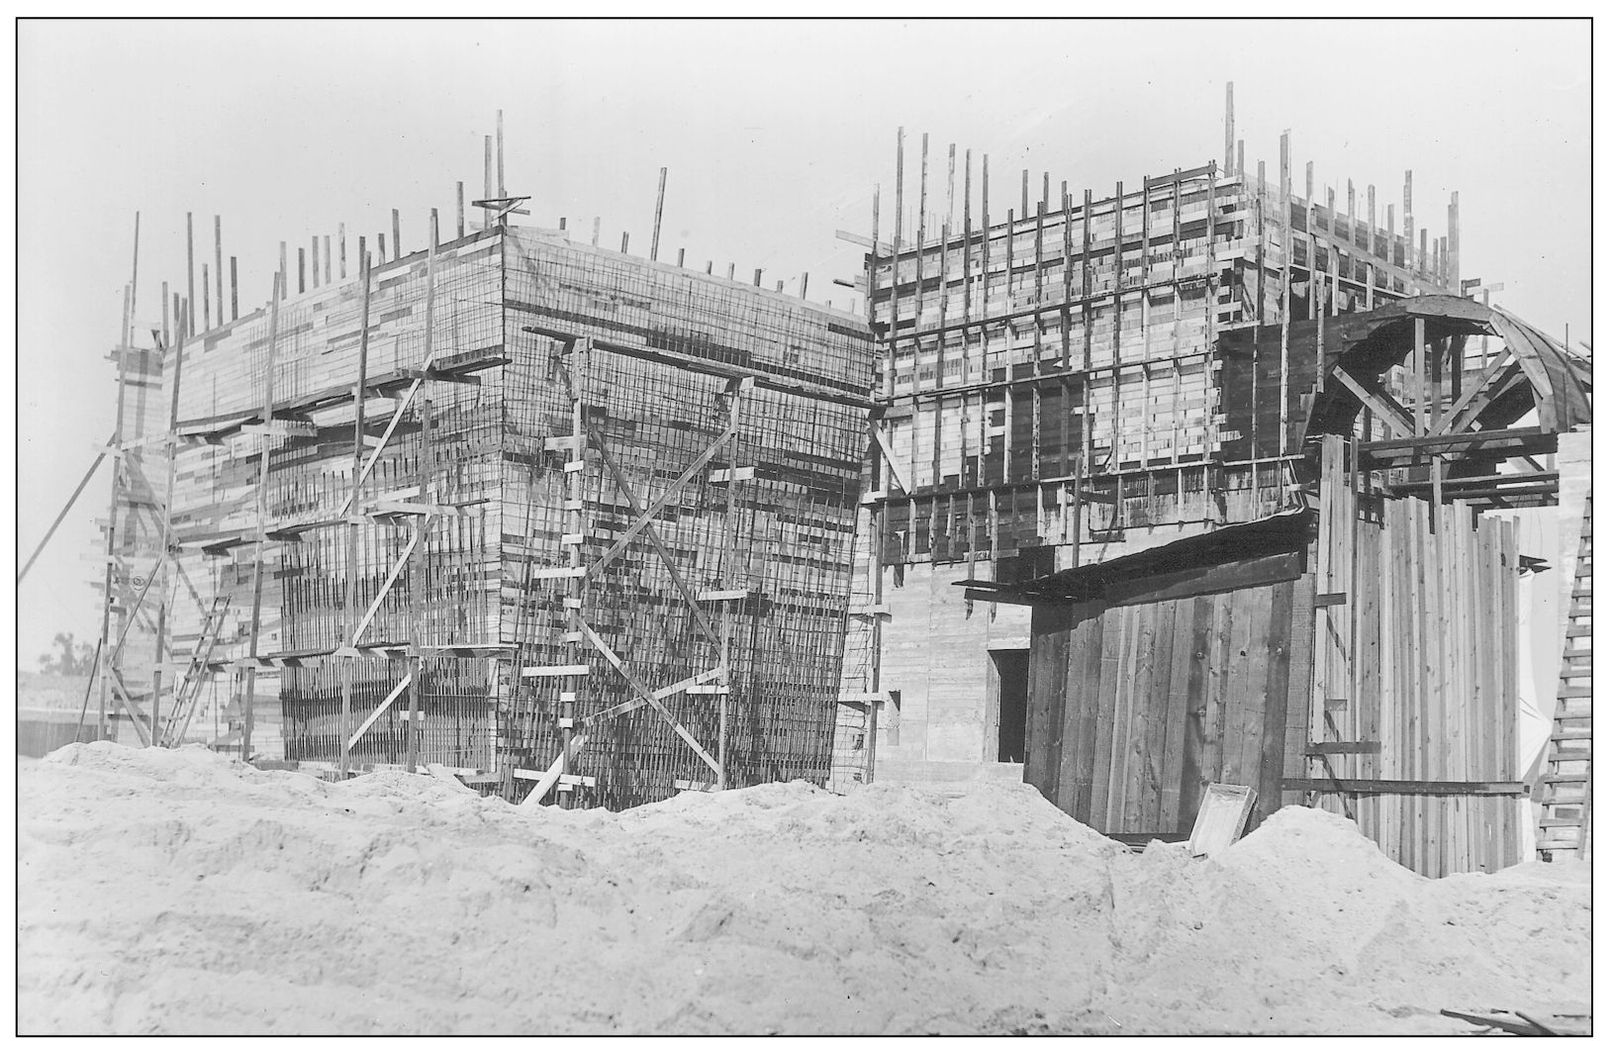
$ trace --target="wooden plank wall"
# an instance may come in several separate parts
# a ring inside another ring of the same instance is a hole
[[[1379,750],[1313,759],[1313,775],[1388,781],[1518,782],[1521,773],[1517,756],[1517,542],[1513,521],[1476,513],[1461,503],[1435,508],[1425,500],[1351,496],[1340,469],[1344,461],[1336,437],[1325,442],[1318,554],[1318,591],[1346,593],[1346,604],[1318,608],[1317,673],[1312,702],[1312,741],[1379,743]],[[1429,877],[1509,866],[1521,856],[1516,796],[1501,794],[1376,793],[1322,796],[1318,804],[1345,812],[1396,861]]]
[[[1311,576],[1302,573],[1292,578],[1140,602],[1038,605],[1034,610],[1026,778],[1062,810],[1105,833],[1187,832],[1191,828],[1205,783],[1247,784],[1258,791],[1256,821],[1283,804],[1282,775],[1298,766],[1300,751],[1293,714],[1304,704],[1311,659],[1311,618],[1296,606],[1311,603]]]

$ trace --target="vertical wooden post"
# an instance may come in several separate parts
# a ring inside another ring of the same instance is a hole
[[[118,449],[112,456],[111,488],[107,524],[103,585],[103,607],[99,645],[101,658],[98,670],[100,677],[97,737],[102,740],[111,740],[110,718],[107,711],[110,694],[111,673],[117,658],[110,646],[111,617],[115,598],[115,555],[118,549],[117,534],[119,495],[122,485],[123,454],[122,447],[127,381],[126,372],[130,333],[130,290],[125,285],[121,321],[121,335],[117,357],[118,383],[113,443]],[[136,240],[138,244],[138,212],[136,218]]]
[[[1234,87],[1233,81],[1227,81],[1226,88],[1224,130],[1224,168],[1231,170],[1235,165],[1235,142],[1236,138],[1235,123]]]
[[[331,240],[329,235],[324,235],[322,239],[323,253],[322,265],[326,284],[332,284],[335,280],[333,274],[331,250]]]
[[[496,112],[496,186],[498,199],[507,199],[505,175],[503,110],[499,108]],[[507,222],[507,218],[501,217],[501,225]]]
[[[233,255],[230,258],[230,313],[232,322],[238,319],[238,278],[237,257]]]
[[[394,259],[401,259],[405,254],[401,241],[401,237],[399,211],[394,208],[391,212],[391,225]]]
[[[660,169],[649,260],[654,261],[658,260],[659,246],[667,173],[667,167],[661,167]]]
[[[1428,370],[1427,347],[1425,340],[1425,320],[1421,317],[1414,318],[1413,347],[1412,355],[1414,368],[1413,375],[1415,408],[1414,413],[1414,430],[1416,435],[1423,436],[1427,431],[1426,403],[1427,399],[1426,383]]]
[[[1280,363],[1280,384],[1278,452],[1280,456],[1288,455],[1289,391],[1289,342],[1291,315],[1291,299],[1290,280],[1294,262],[1291,193],[1291,165],[1289,143],[1289,131],[1285,130],[1280,136],[1280,182],[1278,203],[1282,217],[1280,224],[1284,238],[1280,258],[1281,271],[1278,289],[1281,294]]]
[[[187,313],[189,329],[196,330],[195,300],[193,215],[190,211],[186,213],[186,258],[187,280]]]
[[[306,258],[304,249],[301,247],[297,247],[297,270],[299,294],[305,293],[307,288],[306,279]]]
[[[464,181],[456,181],[456,238],[464,238],[465,232],[464,185]]]
[[[320,284],[320,269],[319,238],[316,234],[311,239],[309,254],[310,288],[318,288]]]
[[[344,223],[339,223],[338,232],[338,257],[340,277],[345,280],[348,274],[347,267],[347,243]]]
[[[360,509],[363,467],[365,405],[370,327],[371,283],[368,253],[361,236],[359,250],[359,277],[362,284],[357,376],[354,387],[355,410],[352,460],[353,486],[349,501],[346,555],[346,580],[344,594],[347,633],[346,641],[351,648],[362,609],[363,599],[359,594],[358,526],[354,521]],[[348,775],[351,760],[349,742],[352,726],[353,687],[360,660],[354,655],[345,658],[342,664],[341,685],[342,708],[339,773],[344,780]]]
[[[493,144],[491,135],[484,135],[484,171],[483,202],[493,199]],[[492,210],[484,205],[483,210],[483,229],[491,227],[491,218]]]
[[[864,783],[872,783],[874,779],[880,702],[875,699],[879,692],[875,691],[870,693],[867,705],[867,724],[866,761],[864,775]]]
[[[177,345],[169,339],[167,310],[164,306],[163,342],[172,361],[172,380],[165,452],[166,472],[166,490],[162,503],[161,576],[158,582],[164,592],[170,577],[173,502],[176,473],[177,427],[183,359],[183,328]],[[158,620],[155,646],[157,667],[154,671],[151,733],[154,744],[159,742],[163,733],[161,718],[161,698],[164,680],[173,674],[165,668],[174,657],[168,646],[167,621],[167,596],[163,595],[158,604]],[[165,301],[168,295],[167,286],[164,282],[163,297]],[[220,303],[222,323],[222,299]]]
[[[1459,289],[1461,284],[1459,232],[1459,194],[1453,190],[1448,208],[1448,246],[1447,267],[1445,284],[1448,289]]]
[[[266,543],[271,425],[273,419],[276,354],[277,350],[279,302],[282,288],[277,284],[271,299],[270,327],[265,366],[263,419],[264,425],[259,456],[253,572],[253,589],[249,628],[249,666],[245,680],[241,759],[250,762],[255,709],[254,702],[261,624],[264,555]]]
[[[1418,266],[1414,253],[1415,244],[1414,235],[1413,192],[1413,173],[1410,169],[1405,171],[1403,195],[1403,219],[1405,250],[1403,267],[1409,271],[1416,271]]]
[[[221,217],[215,214],[214,229],[214,242],[215,250],[214,254],[215,296],[215,311],[219,326],[225,324],[225,315],[223,289],[223,265]]]
[[[409,694],[406,736],[406,757],[408,770],[413,773],[418,766],[421,735],[420,694],[427,678],[428,658],[422,649],[430,636],[426,598],[430,533],[434,518],[429,513],[419,516],[416,527],[418,541],[413,559],[410,583],[413,654],[415,659]],[[437,495],[431,487],[433,463],[432,452],[432,424],[431,380],[423,380],[417,393],[417,411],[420,422],[418,470],[423,502],[434,505]],[[437,216],[433,209],[428,237],[424,359],[423,367],[429,366],[434,355],[436,241],[438,237]]]

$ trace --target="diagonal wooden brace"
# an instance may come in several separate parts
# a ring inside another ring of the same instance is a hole
[[[420,532],[417,528],[412,534],[402,553],[394,564],[383,585],[347,641],[347,646],[354,646],[370,624],[387,594],[396,581],[420,540]]]
[[[722,678],[726,670],[720,666],[651,692],[647,697],[659,701],[664,698],[704,684],[711,680]],[[608,709],[603,710],[584,718],[584,724],[591,724],[630,713],[645,704],[642,696]]]
[[[688,605],[696,624],[715,647],[721,646],[722,641],[711,625],[695,595],[679,572],[677,561],[665,545],[653,524],[647,524],[643,530],[666,567],[675,586]],[[635,514],[646,517],[646,512],[637,494],[600,437],[591,430],[590,439],[600,452],[616,483],[626,497]]]
[[[600,573],[609,562],[626,549],[633,539],[682,489],[691,480],[700,473],[723,446],[737,434],[737,428],[731,424],[684,472],[655,499],[600,557],[589,565],[590,576]]]
[[[1410,417],[1402,407],[1385,393],[1382,387],[1376,384],[1372,390],[1366,387],[1341,367],[1335,367],[1332,374],[1346,389],[1379,418],[1403,437],[1413,436],[1413,426]]]
[[[347,740],[347,748],[350,752],[366,732],[380,717],[385,711],[413,681],[414,675],[412,670],[407,672],[404,676],[388,695],[354,732]]]
[[[714,772],[721,776],[721,768],[717,761],[705,750],[694,736],[678,722],[671,712],[637,676],[630,670],[596,632],[584,622],[580,622],[581,629],[585,635],[637,693],[643,703],[659,714]]]

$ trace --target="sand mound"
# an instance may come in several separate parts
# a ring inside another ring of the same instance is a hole
[[[430,777],[383,772],[338,785],[288,773],[259,772],[201,750],[135,750],[101,743],[71,746],[21,768],[19,1018],[23,1032],[812,1032],[1452,1031],[1461,1025],[1435,1015],[1444,1004],[1567,1007],[1589,1000],[1589,874],[1578,866],[1530,865],[1499,874],[1426,881],[1389,862],[1345,821],[1317,811],[1285,810],[1244,841],[1206,861],[1159,843],[1137,856],[1060,813],[1027,786],[982,784],[957,797],[882,784],[839,798],[800,782],[674,799],[621,814],[517,808]]]

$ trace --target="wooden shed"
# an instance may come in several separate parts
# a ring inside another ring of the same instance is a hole
[[[1098,830],[1113,835],[1185,835],[1191,829],[1205,784],[1214,782],[1248,785],[1257,791],[1257,819],[1302,794],[1283,791],[1283,777],[1301,775],[1311,671],[1314,576],[1307,570],[1314,515],[1297,510],[1057,574],[1023,590],[1033,606],[1026,778],[1063,810]]]
[[[1185,837],[1209,782],[1247,785],[1258,793],[1250,827],[1285,804],[1305,803],[1346,813],[1395,860],[1431,876],[1503,867],[1519,860],[1522,839],[1516,799],[1525,794],[1516,753],[1518,561],[1512,521],[1467,506],[1359,493],[1328,479],[1338,473],[1339,439],[1323,443],[1324,492],[1316,507],[1300,508],[1022,584],[1011,595],[1033,606],[1025,778],[1068,814],[1108,835]]]

